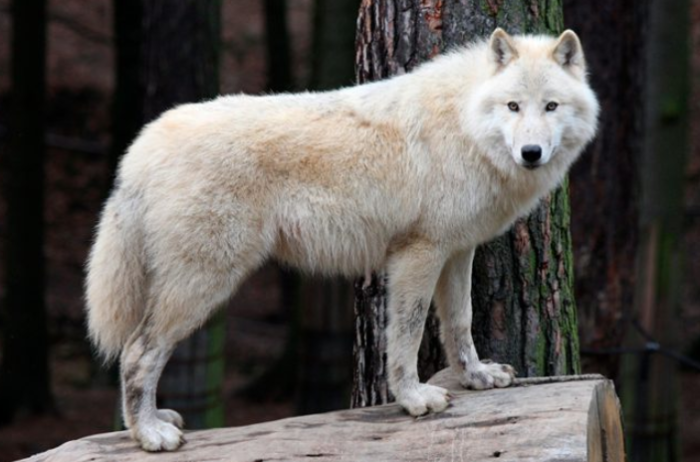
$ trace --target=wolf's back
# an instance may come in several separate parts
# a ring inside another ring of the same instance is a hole
[[[143,261],[143,247],[142,218],[138,197],[129,197],[122,191],[117,190],[108,201],[102,213],[96,239],[89,257],[86,285],[86,296],[89,334],[98,350],[107,361],[113,360],[118,354],[143,317],[145,298],[145,273]]]

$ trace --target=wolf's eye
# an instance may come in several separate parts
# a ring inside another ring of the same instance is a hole
[[[510,111],[514,112],[518,112],[519,111],[519,107],[518,103],[510,101],[507,105]]]
[[[554,102],[549,102],[546,106],[546,108],[545,108],[547,112],[551,112],[557,109],[558,105],[558,103]]]

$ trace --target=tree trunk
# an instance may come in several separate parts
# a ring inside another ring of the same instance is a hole
[[[362,280],[355,282],[355,301],[354,305],[355,325],[355,335],[353,347],[353,382],[350,407],[354,408],[386,403],[392,401],[392,396],[389,390],[387,378],[386,335],[387,319],[386,276],[382,274],[373,274],[371,283],[367,284]]]
[[[638,258],[635,315],[643,335],[630,332],[627,340],[629,347],[646,343],[651,349],[642,355],[629,355],[624,358],[622,395],[628,432],[630,461],[678,461],[677,364],[653,352],[658,343],[671,350],[677,345],[677,320],[681,298],[682,255],[679,247],[682,236],[685,158],[688,150],[689,52],[689,1],[676,1],[672,7],[660,0],[649,1],[649,20],[645,58],[645,81],[642,93],[645,111],[643,156],[641,173],[642,197],[640,212],[640,250]]]
[[[550,196],[526,219],[519,220],[511,231],[478,249],[475,257],[472,294],[474,311],[473,333],[479,356],[511,364],[524,376],[572,374],[579,370],[577,323],[573,291],[572,255],[569,228],[570,214],[566,184]],[[446,49],[490,34],[497,25],[512,33],[558,33],[562,28],[562,11],[559,3],[534,3],[524,0],[505,2],[468,0],[459,2],[445,2],[441,0],[405,0],[397,3],[387,0],[363,0],[360,10],[356,55],[357,77],[360,82],[371,81],[406,72]],[[356,309],[355,369],[352,402],[355,407],[385,402],[388,395],[386,387],[383,323],[387,315],[381,275],[367,290],[357,290]],[[418,361],[422,379],[443,366],[445,360],[438,341],[437,320],[430,318]]]
[[[287,4],[286,0],[264,0],[267,64],[267,72],[268,80],[267,87],[268,91],[277,92],[283,92],[292,90],[294,86],[291,65],[291,48],[287,20]]]
[[[220,13],[221,5],[219,0],[181,0],[166,2],[148,0],[143,3],[143,16],[142,81],[145,86],[144,121],[151,121],[166,110],[182,103],[199,101],[216,96],[218,92],[218,82],[220,35]],[[179,345],[163,373],[158,397],[159,406],[173,408],[182,413],[190,428],[203,428],[223,425],[223,405],[222,394],[224,361],[223,352],[225,333],[223,313],[219,313],[205,326]]]
[[[5,259],[6,291],[2,316],[3,335],[2,364],[0,368],[0,424],[9,423],[19,409],[43,413],[52,407],[49,366],[47,320],[45,298],[44,219],[44,170],[46,7],[45,0],[13,0],[12,5],[12,96],[8,155],[3,183],[7,206],[7,238],[5,246]]]
[[[307,276],[302,281],[300,306],[301,312],[300,320],[298,390],[296,408],[297,414],[306,414],[330,411],[346,408],[350,394],[352,337],[352,298],[351,287],[347,281],[336,278],[331,279],[311,278]]]
[[[120,159],[143,125],[144,86],[141,81],[141,68],[143,0],[113,0],[113,26],[115,41],[115,87],[112,100],[111,141],[108,162],[109,176],[113,179]]]
[[[310,82],[309,87],[314,90],[320,90],[335,89],[353,84],[355,74],[353,61],[355,45],[356,19],[359,6],[359,0],[315,0],[314,4],[312,56]]]
[[[144,116],[147,123],[165,111],[179,104],[199,101],[216,96],[219,90],[220,7],[220,0],[179,0],[168,2],[153,0],[146,0],[143,4],[143,47],[142,51],[143,67],[142,81],[145,86]]]
[[[564,5],[566,24],[579,34],[585,47],[590,80],[601,104],[600,128],[596,138],[572,169],[571,180],[572,237],[574,246],[577,301],[584,370],[599,372],[613,379],[618,377],[619,355],[593,355],[597,351],[620,347],[626,326],[624,322],[633,303],[635,282],[635,264],[639,238],[638,222],[640,153],[643,139],[643,106],[639,95],[643,94],[643,59],[647,3],[631,0],[613,0],[600,3],[565,0]]]
[[[282,353],[265,372],[251,382],[239,393],[247,399],[255,401],[279,400],[290,399],[294,397],[299,380],[300,367],[301,313],[301,276],[293,270],[278,264],[277,268],[281,294],[281,308],[288,319],[287,335]],[[267,77],[266,92],[278,93],[291,91],[295,86],[291,60],[291,38],[289,34],[287,0],[264,0],[264,9],[266,52],[266,69]]]

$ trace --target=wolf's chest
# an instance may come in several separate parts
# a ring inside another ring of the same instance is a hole
[[[541,197],[546,194],[546,188],[538,188],[513,190],[508,188],[483,187],[479,188],[471,188],[460,195],[455,194],[451,201],[443,201],[439,215],[434,220],[445,223],[445,237],[454,239],[457,247],[471,247],[488,241],[508,230],[517,219],[528,214],[538,203]]]

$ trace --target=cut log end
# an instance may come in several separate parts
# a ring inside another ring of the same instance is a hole
[[[588,462],[625,461],[624,442],[624,436],[622,426],[620,404],[611,381],[605,380],[597,384],[594,390],[594,395],[589,407],[587,436],[588,454]]]

